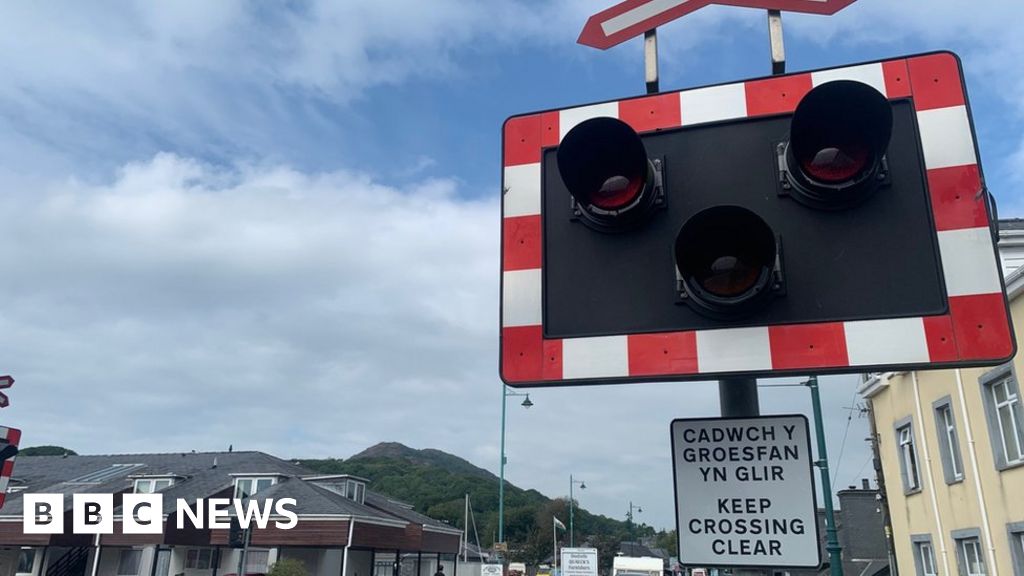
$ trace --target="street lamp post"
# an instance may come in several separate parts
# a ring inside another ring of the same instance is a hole
[[[812,399],[812,406],[814,415],[819,459],[813,463],[820,469],[822,489],[824,494],[823,500],[825,505],[826,519],[826,549],[829,555],[830,576],[843,576],[843,570],[841,553],[842,549],[838,541],[832,498],[832,492],[829,473],[828,459],[823,425],[817,376],[811,376],[804,384],[810,388]]]
[[[575,484],[579,484],[581,489],[587,488],[583,480],[574,480],[570,473],[570,487],[569,510],[569,546],[570,548],[574,547],[574,530],[573,526],[574,510],[574,506],[573,489]]]
[[[506,412],[507,398],[510,396],[524,396],[525,398],[521,405],[526,408],[530,408],[533,404],[530,400],[528,393],[511,392],[507,386],[502,384],[503,397],[502,402],[501,435],[501,446],[500,450],[501,454],[499,491],[499,520],[498,541],[504,544],[504,470],[506,462],[505,445],[506,419]]]
[[[635,552],[635,535],[633,527],[633,511],[635,507],[637,512],[642,513],[642,509],[640,505],[634,505],[631,500],[629,503],[629,510],[627,514],[627,518],[628,528],[631,540],[630,546],[631,550],[631,554]]]

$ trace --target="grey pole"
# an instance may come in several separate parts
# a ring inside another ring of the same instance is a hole
[[[736,377],[719,379],[719,392],[722,417],[744,417],[760,415],[759,404],[756,379],[747,377]]]
[[[722,417],[751,417],[760,415],[759,402],[756,379],[751,377],[732,377],[719,380],[719,392],[721,413]],[[733,572],[737,576],[760,576],[766,573],[762,570],[749,568],[738,568]]]

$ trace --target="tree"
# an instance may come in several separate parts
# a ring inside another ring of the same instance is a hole
[[[675,530],[670,530],[668,531],[662,531],[657,534],[655,541],[657,547],[664,549],[672,556],[678,556],[678,542],[676,532]]]
[[[309,573],[304,563],[297,559],[291,559],[288,558],[279,560],[270,567],[267,576],[309,576]]]
[[[26,456],[51,456],[74,455],[78,454],[74,451],[60,446],[50,445],[44,445],[38,446],[29,447],[19,450],[19,455]]]

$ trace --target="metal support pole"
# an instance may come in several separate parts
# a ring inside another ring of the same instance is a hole
[[[644,38],[644,53],[646,89],[648,94],[654,94],[659,92],[659,82],[656,28],[645,32]]]
[[[526,397],[522,404],[525,409],[533,406],[528,393],[509,392],[508,387],[502,383],[502,408],[501,431],[501,456],[499,490],[499,523],[498,542],[504,543],[504,472],[506,461],[505,449],[507,402],[508,396],[521,396]]]
[[[843,576],[843,571],[841,555],[841,547],[838,542],[832,498],[832,491],[830,482],[827,452],[822,417],[817,377],[812,375],[805,384],[810,388],[812,397],[812,405],[815,423],[819,459],[815,463],[820,469],[821,480],[826,514],[826,549],[829,555],[830,576]]]
[[[748,377],[734,377],[719,379],[719,386],[720,408],[722,417],[751,417],[760,415],[758,392],[756,379]],[[741,576],[764,575],[765,571],[758,569],[741,568],[734,570],[734,575]]]
[[[570,548],[574,547],[574,509],[573,487],[574,483],[572,475],[570,473],[570,488],[569,511],[569,546]]]
[[[785,54],[781,13],[779,10],[768,10],[768,22],[771,54],[772,70],[773,75],[785,74]]]
[[[738,377],[735,378],[724,378],[719,381],[719,391],[722,417],[744,417],[760,415],[756,378]]]
[[[246,528],[243,533],[243,542],[244,544],[241,550],[239,561],[237,575],[242,576],[245,574],[247,555],[250,539],[250,529]]]
[[[502,405],[501,428],[501,445],[500,450],[501,454],[499,492],[499,517],[498,542],[504,542],[504,471],[506,462],[505,447],[506,421],[507,387],[502,383]]]

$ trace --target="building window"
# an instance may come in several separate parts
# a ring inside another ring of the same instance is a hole
[[[1019,407],[1019,399],[1015,389],[1011,389],[1009,378],[990,384],[990,390],[995,411],[1002,449],[1008,463],[1021,461],[1024,457],[1024,441],[1021,434],[1021,424],[1018,417]]]
[[[144,494],[154,493],[173,485],[173,478],[147,478],[143,479],[135,479],[134,490],[135,493]]]
[[[34,548],[21,548],[19,555],[16,573],[32,573],[34,567],[36,552]]]
[[[361,504],[365,502],[365,483],[352,478],[340,479],[332,477],[330,478],[314,479],[316,484],[344,497],[357,502]]]
[[[259,550],[249,549],[246,553],[246,573],[266,573],[268,570],[269,554],[269,550]]]
[[[246,498],[253,494],[274,484],[277,479],[269,477],[237,478],[235,481],[235,498]]]
[[[958,541],[959,550],[962,557],[962,564],[964,572],[966,576],[985,576],[986,572],[981,546],[978,538],[969,538]]]
[[[931,535],[913,535],[912,539],[914,547],[916,570],[917,576],[937,576],[934,552],[931,541]]]
[[[210,568],[213,554],[213,550],[208,548],[199,548],[195,549],[189,549],[186,553],[185,569],[198,569],[205,570]]]
[[[1014,569],[1015,576],[1024,576],[1024,522],[1016,522],[1008,525],[1008,534],[1011,551],[1011,558]]]
[[[909,416],[895,424],[895,432],[904,491],[905,493],[918,492],[921,488],[920,479],[912,426]]]
[[[142,550],[132,549],[121,550],[120,555],[117,572],[117,576],[138,576],[141,562]]]
[[[946,483],[951,484],[962,481],[964,477],[962,458],[954,414],[952,408],[951,397],[947,396],[933,403],[940,454]]]
[[[955,545],[955,551],[957,558],[960,576],[986,576],[986,568],[983,549],[980,543],[980,531],[976,528],[953,530],[951,535]]]
[[[1011,366],[1002,366],[982,376],[981,380],[983,397],[992,445],[997,466],[1000,470],[1017,465],[1024,464],[1024,419],[1020,399],[1018,382]]]

